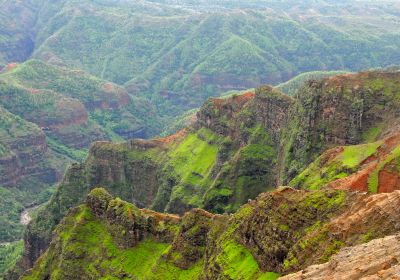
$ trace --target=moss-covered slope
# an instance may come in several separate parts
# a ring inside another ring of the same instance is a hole
[[[51,201],[39,212],[38,217],[29,226],[25,237],[26,249],[23,264],[30,267],[51,241],[51,232],[70,208],[79,205],[90,190],[97,185],[103,185],[113,194],[142,207],[148,207],[162,212],[183,213],[193,208],[203,208],[217,213],[234,212],[249,199],[255,198],[259,193],[277,186],[277,173],[273,171],[276,167],[277,141],[280,129],[285,122],[285,110],[294,101],[269,87],[263,87],[254,92],[225,99],[212,99],[201,109],[197,116],[198,120],[194,125],[172,136],[150,140],[132,140],[128,142],[117,144],[106,142],[99,142],[94,144],[85,163],[73,165],[67,172]]]
[[[400,204],[399,192],[369,196],[337,190],[300,191],[288,188],[282,188],[274,192],[262,194],[255,200],[243,206],[233,215],[214,215],[199,209],[192,210],[181,217],[156,213],[152,211],[138,208],[117,198],[115,199],[103,189],[95,188],[89,193],[85,204],[70,210],[68,214],[56,228],[49,248],[36,263],[31,271],[26,272],[22,279],[53,279],[233,279],[275,279],[280,275],[299,270],[313,264],[317,264],[327,261],[343,246],[352,246],[396,233],[400,229],[399,212],[395,206]]]

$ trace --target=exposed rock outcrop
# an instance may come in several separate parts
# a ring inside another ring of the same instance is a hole
[[[377,239],[365,244],[341,249],[337,254],[333,256],[329,262],[323,264],[311,266],[301,271],[278,279],[285,280],[339,279],[348,280],[357,280],[400,279],[400,267],[399,263],[400,255],[400,235],[392,235],[381,239]]]

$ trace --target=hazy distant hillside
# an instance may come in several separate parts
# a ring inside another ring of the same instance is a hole
[[[280,83],[302,72],[316,70],[355,70],[400,63],[400,24],[398,18],[400,7],[394,2],[381,3],[367,2],[300,1],[220,1],[216,4],[212,1],[66,1],[32,0],[21,2],[4,1],[1,17],[0,55],[3,61],[23,60],[33,51],[32,56],[53,64],[82,69],[96,76],[125,86],[130,93],[148,98],[164,117],[175,116],[185,110],[197,107],[209,96],[230,90],[252,88],[263,83]]]

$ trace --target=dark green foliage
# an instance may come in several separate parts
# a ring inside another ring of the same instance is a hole
[[[0,232],[0,242],[10,241],[14,241],[19,239],[22,237],[23,227],[19,222],[20,220],[20,214],[24,208],[21,202],[21,194],[17,191],[13,191],[0,187],[0,225],[1,223]]]

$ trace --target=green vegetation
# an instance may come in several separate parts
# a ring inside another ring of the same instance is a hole
[[[247,279],[270,280],[274,280],[278,278],[279,274],[271,272],[264,272],[260,271],[259,265],[252,255],[249,250],[242,245],[234,241],[228,239],[228,241],[224,242],[222,246],[223,251],[218,254],[216,258],[216,262],[219,266],[223,268],[223,275],[229,279]]]
[[[372,142],[377,140],[377,138],[384,128],[384,126],[385,125],[382,124],[374,126],[363,132],[362,138],[364,142]]]
[[[180,177],[183,184],[188,183],[193,185],[198,184],[201,179],[207,176],[211,168],[216,161],[217,147],[213,142],[215,138],[212,132],[205,129],[203,129],[194,134],[189,134],[182,142],[178,144],[176,148],[172,148],[168,155],[170,158],[169,162]]]
[[[158,241],[151,237],[146,238],[134,246],[122,249],[118,242],[120,236],[127,238],[127,234],[117,232],[124,229],[115,224],[111,224],[94,216],[89,208],[83,205],[75,210],[74,214],[67,217],[57,229],[58,237],[56,247],[51,247],[44,256],[29,276],[23,278],[24,280],[31,279],[41,279],[46,275],[51,275],[51,279],[73,279],[79,272],[79,277],[102,279],[146,279],[194,279],[203,267],[201,262],[187,269],[182,269],[167,261],[165,255],[169,249],[169,244]],[[135,214],[131,212],[129,204],[117,199],[109,202],[109,211],[114,208],[116,217],[126,215],[126,221],[118,220],[120,222],[125,223],[132,219],[134,214],[137,218],[136,223],[140,224],[140,214],[137,209]],[[101,189],[96,189],[90,193],[90,204],[93,209],[101,206],[96,201],[104,200],[106,195],[108,200],[112,198]]]
[[[88,149],[80,149],[78,150],[64,145],[60,143],[56,140],[51,138],[52,137],[47,137],[47,143],[50,149],[51,149],[57,153],[64,155],[76,161],[83,161],[86,157],[88,153]]]
[[[16,190],[11,190],[4,188],[0,187],[0,225],[1,223],[0,232],[0,243],[2,242],[9,241],[7,242],[18,240],[22,238],[22,234],[24,227],[20,223],[20,214],[24,208],[21,200],[24,200],[20,191]]]
[[[328,152],[319,157],[312,163],[301,173],[290,182],[290,186],[299,187],[315,190],[323,187],[334,180],[346,177],[356,171],[359,167],[361,163],[376,153],[378,148],[382,145],[381,141],[371,143],[351,146],[346,146],[332,158],[330,158],[331,154]]]
[[[202,129],[195,133],[191,133],[184,138],[183,141],[178,143],[170,149],[167,155],[168,159],[166,163],[167,168],[171,167],[177,177],[177,183],[173,188],[171,194],[171,201],[179,201],[193,207],[202,207],[202,195],[204,194],[206,185],[210,176],[210,172],[216,163],[217,153],[217,143],[218,137],[211,131],[206,129]]]
[[[167,244],[156,242],[150,239],[144,240],[135,247],[128,249],[121,249],[114,243],[113,238],[107,229],[106,225],[95,218],[88,209],[83,207],[77,214],[64,224],[64,228],[60,228],[60,241],[62,245],[61,249],[61,256],[57,252],[50,252],[46,262],[40,263],[40,269],[35,271],[29,276],[22,279],[41,279],[45,269],[52,269],[52,279],[66,279],[78,271],[88,277],[96,277],[99,279],[106,276],[110,279],[122,279],[118,276],[125,273],[125,278],[137,277],[142,279],[151,272],[151,269],[168,246]],[[85,261],[74,258],[83,252],[91,257]],[[51,259],[51,253],[60,257],[64,256],[64,259]],[[77,222],[76,228],[72,225]]]
[[[23,250],[23,242],[21,239],[20,241],[16,241],[11,243],[4,244],[0,243],[0,279],[3,279],[3,273],[14,266],[16,262],[22,254]]]
[[[371,193],[376,193],[378,192],[379,182],[379,174],[382,169],[388,164],[393,161],[399,162],[400,154],[400,145],[390,152],[390,153],[383,161],[379,162],[377,167],[375,168],[369,176],[368,181],[368,188]]]
[[[188,110],[198,107],[209,96],[222,94],[228,90],[241,90],[254,87],[264,83],[278,84],[300,73],[318,70],[344,69],[357,70],[397,63],[399,27],[395,14],[387,12],[397,8],[387,3],[378,5],[373,3],[366,7],[362,3],[354,2],[348,4],[346,11],[350,11],[350,15],[342,12],[342,3],[328,6],[323,3],[307,1],[304,5],[294,5],[289,1],[227,1],[175,2],[159,0],[143,4],[127,1],[108,3],[101,1],[67,1],[50,3],[40,0],[33,3],[5,3],[3,9],[10,12],[0,15],[1,31],[0,44],[3,48],[0,54],[0,63],[23,61],[33,53],[33,57],[57,65],[65,65],[72,68],[79,68],[99,78],[127,86],[128,91],[146,98],[153,106],[155,104],[164,124]],[[306,21],[299,21],[298,16],[307,11],[312,3],[315,13]],[[292,84],[316,76],[320,77],[326,71],[317,71],[298,78]],[[267,6],[272,10],[254,9]],[[330,17],[333,12],[338,20]],[[284,14],[281,18],[271,15]],[[290,91],[297,87],[288,86]],[[25,12],[16,14],[15,10]],[[60,90],[67,89],[61,85]]]
[[[192,121],[195,117],[197,112],[198,112],[198,109],[192,109],[175,118],[167,126],[160,135],[165,137],[173,134],[182,129],[186,128]]]
[[[382,144],[381,140],[377,142],[352,146],[345,146],[342,153],[340,155],[337,159],[342,162],[343,166],[347,167],[348,168],[353,169],[359,166],[363,161],[371,156],[376,153],[377,150]]]

